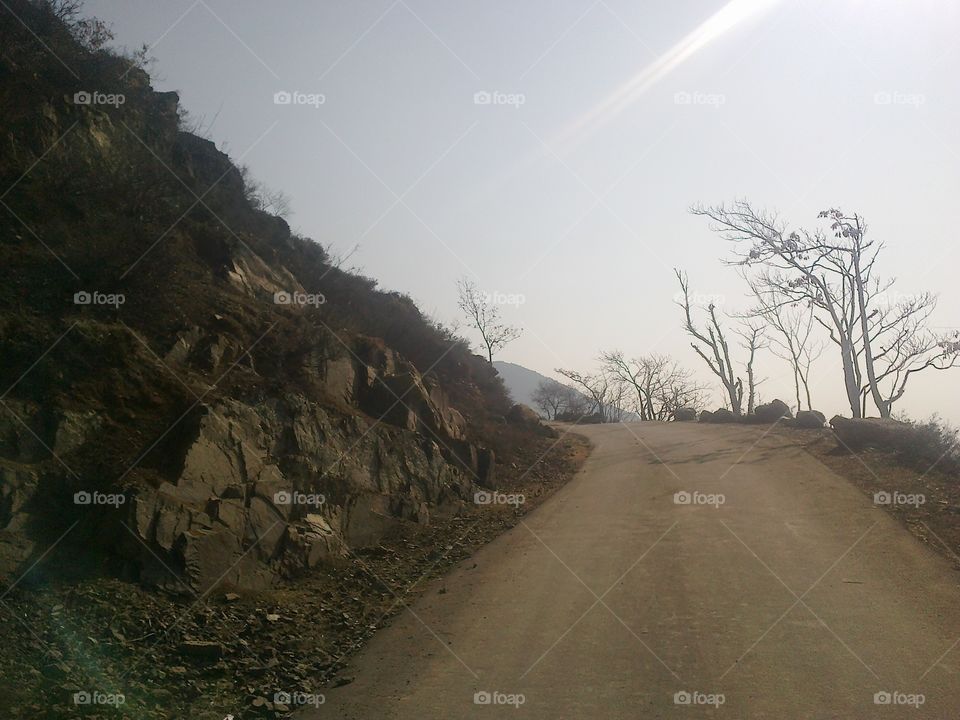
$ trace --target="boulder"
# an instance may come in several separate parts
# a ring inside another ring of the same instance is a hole
[[[842,444],[851,449],[867,447],[895,448],[903,445],[905,437],[910,434],[911,425],[891,419],[875,418],[852,419],[839,416],[832,417],[830,423],[836,435]]]
[[[697,420],[697,411],[693,408],[681,408],[675,411],[674,416],[674,420],[678,422],[692,422]]]
[[[782,418],[792,418],[793,415],[788,405],[781,400],[776,399],[768,403],[757,406],[754,413],[758,421],[764,423],[773,423]]]
[[[826,422],[825,414],[815,410],[802,410],[797,412],[795,426],[807,429],[816,429],[823,428]]]
[[[516,404],[511,407],[506,417],[509,422],[515,424],[533,428],[539,427],[541,423],[540,416],[532,409],[528,406],[523,404]]]
[[[737,421],[737,417],[733,412],[726,408],[719,408],[711,413],[707,412],[701,413],[701,422],[705,422],[719,424],[732,423]],[[704,415],[706,415],[706,419],[704,419]]]

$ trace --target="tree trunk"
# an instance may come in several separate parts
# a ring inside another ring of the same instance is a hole
[[[865,293],[860,264],[860,240],[858,236],[853,258],[854,264],[854,279],[856,288],[865,364],[870,391],[881,417],[889,418],[891,414],[890,405],[883,398],[880,392],[875,371],[871,340],[869,334]]]

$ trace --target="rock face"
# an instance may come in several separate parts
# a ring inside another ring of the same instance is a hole
[[[795,426],[807,429],[816,429],[823,428],[826,422],[825,415],[819,411],[811,410],[802,410],[797,412]]]
[[[831,419],[830,424],[841,443],[847,447],[853,449],[871,446],[876,447],[896,448],[902,445],[910,431],[909,424],[890,419],[874,418],[852,419],[837,415]]]
[[[123,491],[123,499],[104,516],[106,524],[123,522],[132,532],[112,549],[124,557],[143,583],[183,591],[184,584],[201,593],[218,581],[256,590],[343,555],[347,549],[373,544],[405,522],[427,525],[433,517],[455,515],[472,497],[476,485],[494,487],[495,459],[492,451],[466,441],[464,416],[450,406],[443,391],[395,353],[364,338],[357,354],[329,363],[318,378],[328,400],[322,403],[297,393],[282,393],[253,403],[227,398],[198,403],[156,449],[160,474],[157,483],[130,483]],[[62,412],[48,419],[38,406],[22,402],[15,407],[24,422],[0,422],[0,571],[10,572],[29,557],[33,547],[22,530],[32,519],[30,509],[50,461],[44,443],[65,454],[83,449],[96,435],[102,420],[94,412]],[[198,333],[187,331],[167,355],[173,367],[209,344]],[[338,409],[329,400],[354,408],[352,414]],[[363,351],[372,365],[360,360]]]
[[[239,587],[267,587],[274,581],[345,553],[345,548],[373,544],[404,521],[427,525],[432,515],[455,514],[472,495],[474,482],[492,486],[495,461],[492,452],[463,441],[463,417],[447,405],[444,394],[393,353],[380,366],[340,367],[327,375],[338,398],[354,397],[372,419],[346,418],[296,394],[250,406],[233,400],[201,407],[194,424],[195,430],[175,463],[179,470],[155,490],[138,489],[131,501],[130,524],[151,553],[134,553],[146,581],[161,585],[176,581],[160,564],[150,561],[152,552],[168,559],[167,565],[182,570],[184,580],[195,589],[205,589],[219,578]]]
[[[674,414],[674,420],[678,422],[692,422],[697,420],[697,411],[693,408],[679,408]]]
[[[754,413],[758,422],[765,423],[772,423],[782,418],[792,418],[793,415],[788,405],[781,400],[776,399],[768,403],[757,406]]]

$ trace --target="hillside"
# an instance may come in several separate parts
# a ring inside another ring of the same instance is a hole
[[[557,382],[540,373],[517,364],[503,361],[494,361],[493,365],[503,382],[506,389],[510,396],[515,402],[524,404],[535,408],[532,396],[538,385],[542,382]]]
[[[178,94],[153,90],[148,74],[129,59],[104,51],[89,25],[42,3],[13,0],[0,16],[0,136],[3,140],[0,225],[0,366],[4,367],[0,416],[0,579],[21,586],[7,598],[21,616],[36,612],[34,635],[56,636],[48,613],[79,593],[86,609],[121,607],[132,614],[125,632],[67,611],[79,634],[95,643],[58,650],[54,680],[71,685],[80,669],[114,642],[153,638],[152,622],[168,616],[172,633],[155,653],[193,647],[177,616],[221,587],[248,594],[274,591],[316,572],[333,594],[356,573],[341,573],[361,552],[426,528],[442,539],[446,523],[473,511],[476,490],[541,480],[527,469],[550,445],[536,430],[503,423],[511,402],[492,368],[461,339],[423,315],[407,296],[379,290],[375,280],[342,271],[319,243],[293,233],[284,219],[265,212],[255,184],[214,143],[184,130]],[[43,697],[48,658],[37,676],[22,675],[47,654],[28,637],[9,638],[11,663],[0,693]],[[339,668],[340,642],[360,643],[366,635],[316,616],[322,639],[307,649],[311,667]],[[411,553],[398,577],[432,571],[439,559]],[[381,593],[384,583],[366,581],[348,591],[359,606]],[[156,680],[137,705],[141,711],[162,706],[163,683]],[[213,690],[191,674],[188,705]],[[132,643],[102,664],[142,655],[145,647]],[[290,678],[294,665],[273,660],[266,675]],[[156,661],[143,671],[165,673],[177,661]],[[226,691],[243,696],[245,687],[235,681]],[[321,615],[340,606],[328,597]],[[187,626],[203,635],[204,620]]]

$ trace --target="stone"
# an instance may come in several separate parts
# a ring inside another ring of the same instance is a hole
[[[823,428],[826,422],[825,414],[815,410],[800,410],[796,415],[796,419],[795,426],[807,429],[816,429]]]
[[[776,399],[768,403],[757,406],[754,413],[758,421],[762,423],[773,423],[782,418],[792,418],[793,415],[788,405],[781,400]]]
[[[674,413],[674,421],[681,422],[692,422],[697,420],[697,411],[693,408],[686,407],[688,408],[679,408]]]
[[[905,438],[911,433],[909,424],[890,419],[874,418],[850,419],[838,415],[832,418],[830,423],[836,435],[842,444],[851,449],[867,447],[875,447],[892,449],[903,445]]]

